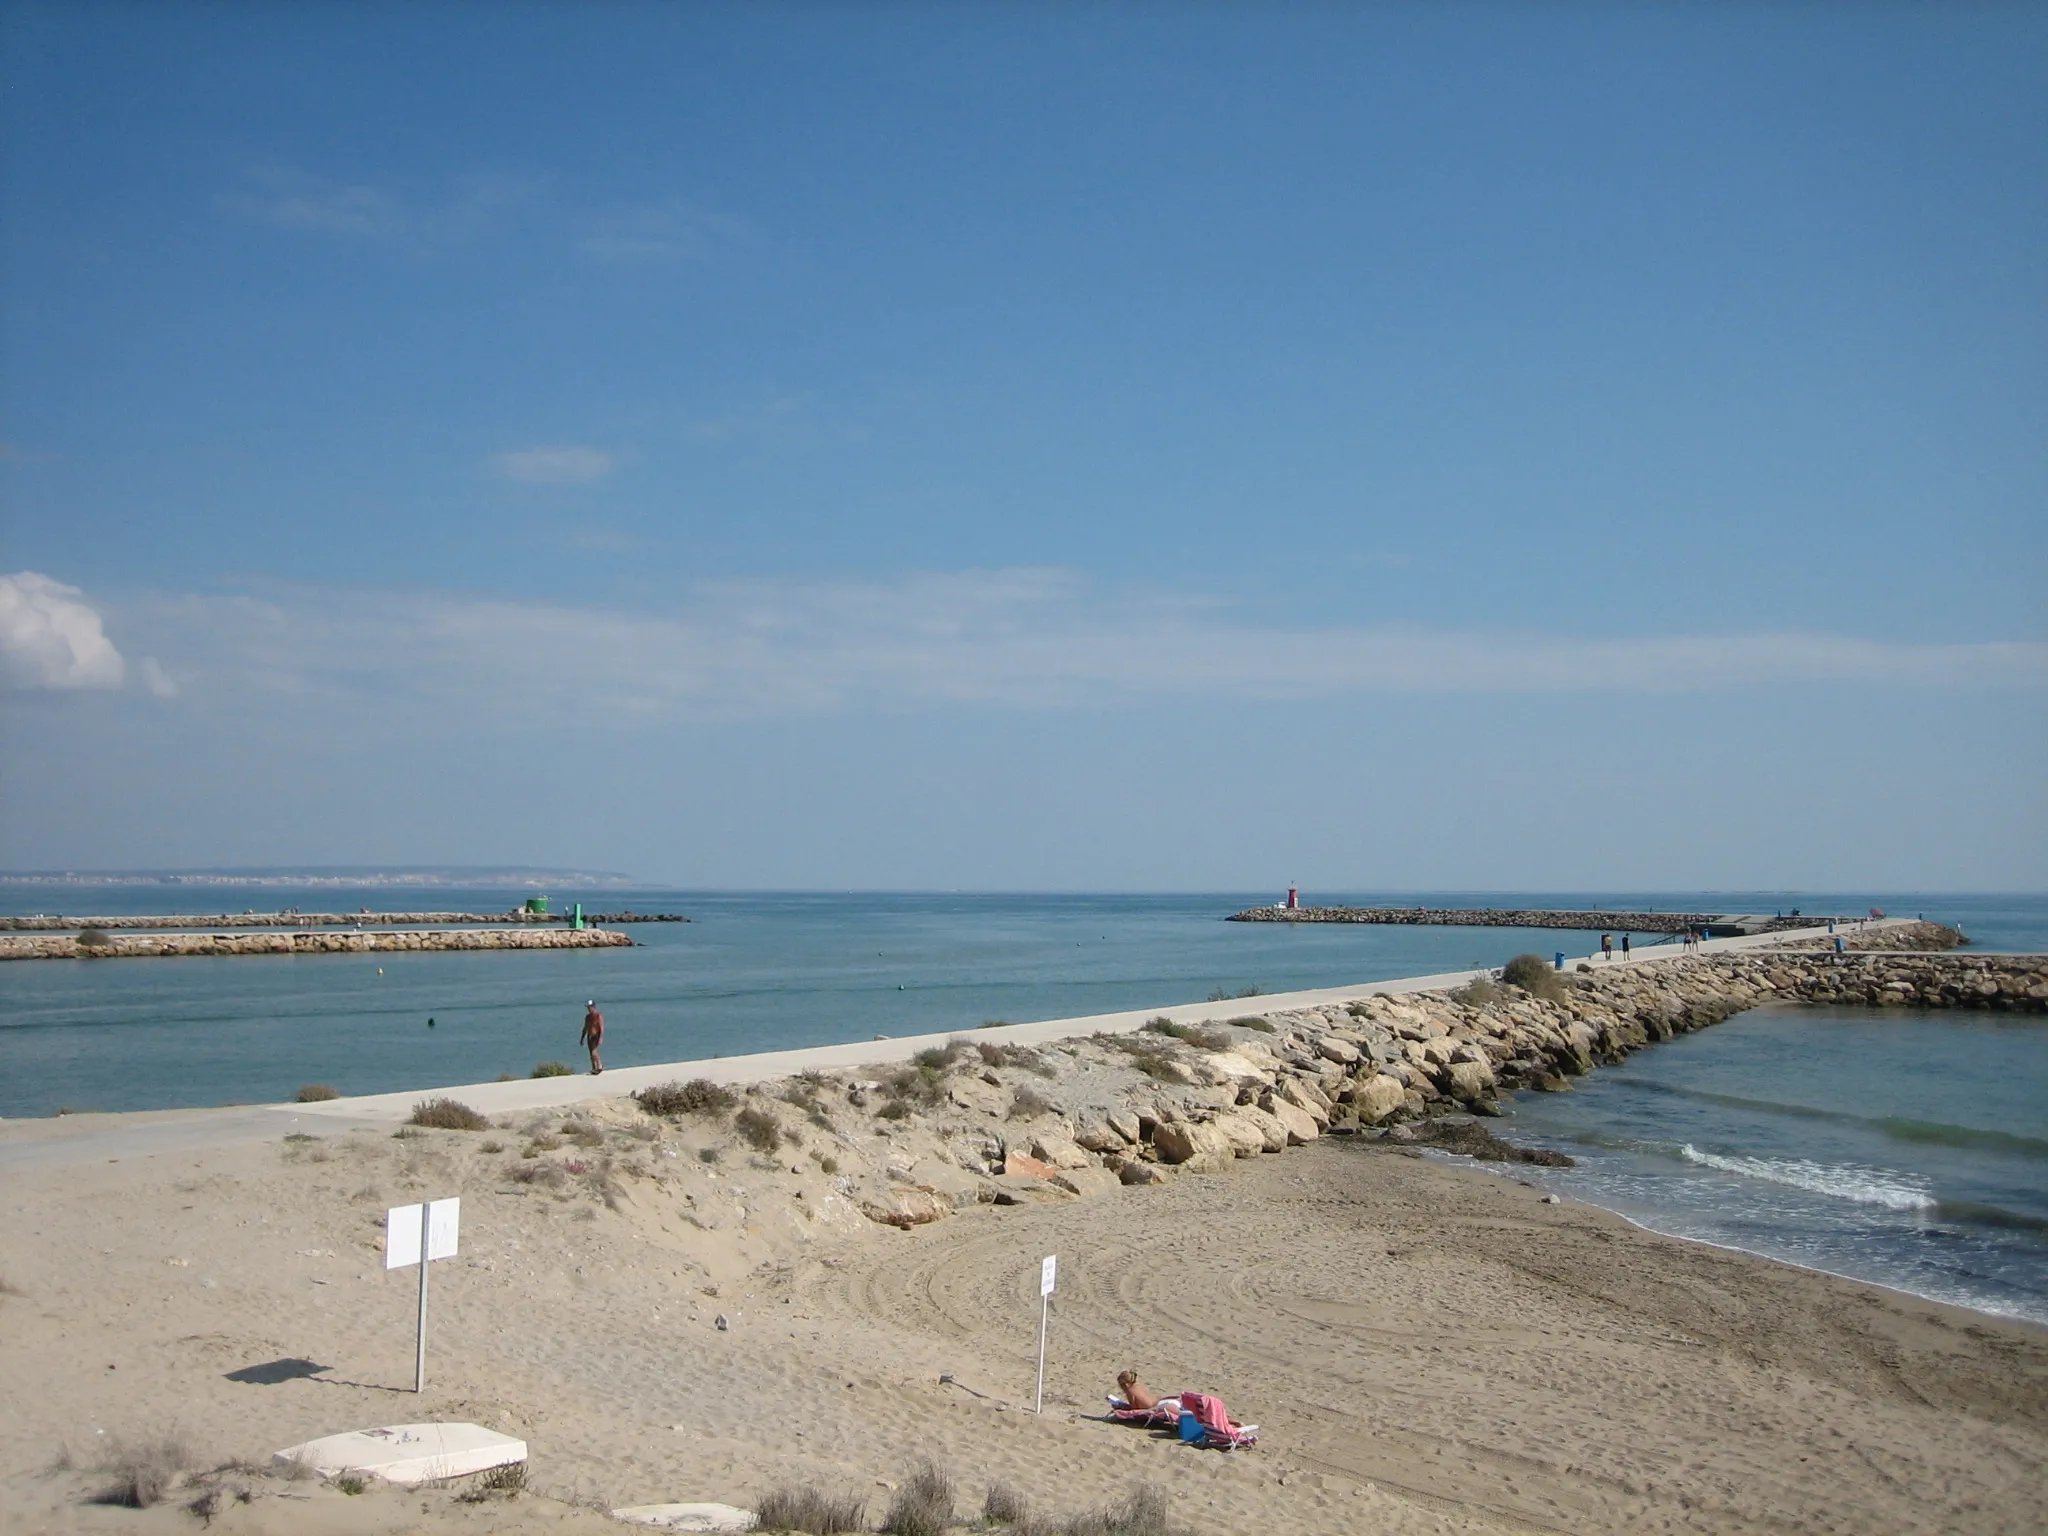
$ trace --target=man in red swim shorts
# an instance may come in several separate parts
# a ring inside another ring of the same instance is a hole
[[[592,1075],[597,1075],[603,1071],[599,1050],[604,1032],[604,1020],[594,1001],[589,1000],[581,1035],[581,1042],[588,1050]]]

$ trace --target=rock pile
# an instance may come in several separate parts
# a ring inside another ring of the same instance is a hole
[[[362,931],[152,934],[141,936],[105,935],[107,944],[83,945],[72,935],[0,937],[0,961],[42,958],[65,959],[473,950],[554,949],[632,946],[633,940],[624,934],[598,928],[574,929],[505,929],[491,930],[437,929]]]
[[[1816,926],[1830,921],[1828,917],[1745,917],[1739,920],[1726,915],[1705,914],[1533,909],[1467,909],[1312,907],[1257,906],[1231,915],[1227,922],[1329,923],[1393,925],[1513,927],[1672,934],[1722,929],[1759,933]]]

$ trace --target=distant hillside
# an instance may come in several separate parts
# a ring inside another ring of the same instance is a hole
[[[620,873],[523,866],[396,866],[368,865],[120,871],[0,871],[0,884],[79,887],[112,886],[241,886],[381,888],[546,888],[551,890],[629,888],[639,883]]]

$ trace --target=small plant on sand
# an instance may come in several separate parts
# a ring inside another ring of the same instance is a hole
[[[908,1101],[901,1099],[891,1099],[884,1102],[876,1111],[878,1118],[894,1121],[908,1119],[914,1111]]]
[[[1230,1026],[1267,1034],[1277,1033],[1275,1027],[1268,1019],[1258,1016],[1240,1016],[1227,1021]]]
[[[975,1048],[985,1066],[1017,1068],[1050,1078],[1056,1075],[1055,1070],[1038,1051],[1022,1046],[1003,1044],[982,1043]]]
[[[303,1103],[321,1102],[340,1098],[338,1090],[328,1084],[308,1084],[299,1087],[294,1096],[294,1102]]]
[[[1548,1001],[1562,1001],[1565,994],[1563,982],[1550,962],[1535,954],[1522,954],[1514,957],[1502,968],[1501,981]]]
[[[731,1090],[702,1078],[684,1082],[674,1082],[653,1086],[632,1095],[646,1112],[665,1117],[674,1117],[689,1114],[722,1113],[731,1110],[738,1102],[738,1097]]]
[[[594,1148],[602,1146],[604,1142],[604,1136],[595,1126],[583,1121],[572,1121],[564,1124],[560,1133],[566,1140],[585,1148]]]
[[[346,1496],[359,1496],[367,1490],[368,1484],[366,1479],[362,1474],[352,1471],[344,1471],[335,1475],[330,1481],[332,1486]]]
[[[1064,1536],[1169,1536],[1168,1505],[1165,1494],[1151,1485],[1139,1485],[1123,1500],[1103,1510],[1074,1517],[1064,1526]]]
[[[865,1530],[866,1501],[851,1493],[829,1493],[812,1485],[774,1487],[759,1500],[756,1512],[756,1529],[765,1532],[801,1533],[805,1536],[832,1536]]]
[[[1031,1524],[1029,1503],[1022,1493],[1006,1484],[998,1482],[988,1485],[984,1499],[982,1519],[984,1525],[1028,1528]]]
[[[716,1164],[720,1159],[720,1149],[714,1146],[707,1146],[700,1149],[697,1155],[700,1162],[707,1165]]]
[[[892,1536],[940,1536],[953,1522],[954,1496],[952,1481],[948,1472],[933,1461],[926,1460],[915,1465],[895,1492],[881,1528]]]
[[[1219,987],[1211,993],[1208,1000],[1213,1002],[1243,999],[1264,995],[1262,988],[1255,984],[1244,987],[1234,992],[1225,987]]]
[[[1007,1027],[1013,1022],[1002,1018],[990,1018],[981,1023],[977,1028],[984,1029]]]
[[[945,1099],[944,1067],[921,1062],[913,1065],[897,1068],[882,1080],[882,1091],[886,1099],[916,1107],[934,1107]]]
[[[163,1500],[183,1473],[195,1464],[187,1446],[177,1438],[168,1436],[144,1442],[118,1444],[106,1469],[113,1481],[93,1498],[95,1503],[142,1509],[150,1508]]]
[[[493,1468],[480,1475],[457,1499],[462,1503],[482,1503],[497,1495],[515,1497],[528,1489],[527,1466],[522,1460]]]
[[[485,1154],[495,1154],[502,1153],[505,1149],[505,1143],[494,1139],[490,1139],[481,1143],[478,1150]]]
[[[479,1112],[455,1099],[444,1096],[422,1101],[415,1106],[408,1122],[414,1126],[464,1131],[483,1131],[491,1128],[491,1122]]]
[[[916,1066],[942,1071],[975,1052],[975,1048],[970,1042],[952,1040],[942,1047],[930,1047],[915,1054],[912,1059]]]
[[[536,1079],[573,1076],[575,1071],[569,1064],[558,1061],[539,1062],[533,1069],[529,1077]]]
[[[1029,1087],[1022,1087],[1015,1091],[1008,1114],[1009,1119],[1028,1120],[1052,1111],[1054,1107],[1050,1101]]]
[[[839,1165],[836,1159],[831,1156],[814,1151],[810,1154],[822,1172],[828,1176],[836,1175],[839,1170]]]
[[[784,1134],[780,1124],[772,1114],[751,1106],[740,1109],[733,1122],[734,1130],[751,1146],[761,1153],[773,1152],[781,1142]]]
[[[1490,977],[1478,976],[1450,993],[1451,1000],[1469,1007],[1482,1008],[1497,1000],[1500,994],[1500,988]]]

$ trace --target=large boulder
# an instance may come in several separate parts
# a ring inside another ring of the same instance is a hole
[[[1107,1125],[1128,1143],[1135,1144],[1142,1140],[1141,1118],[1129,1109],[1117,1109],[1109,1112],[1106,1117]]]
[[[1495,1079],[1492,1070],[1484,1063],[1470,1060],[1452,1062],[1443,1068],[1439,1079],[1445,1091],[1461,1101],[1469,1102],[1490,1097],[1494,1091]]]
[[[1057,1169],[1074,1169],[1092,1166],[1091,1157],[1071,1138],[1054,1130],[1035,1134],[1028,1146],[1030,1156]]]
[[[1006,1113],[1011,1103],[1011,1095],[1004,1089],[973,1078],[956,1078],[947,1085],[948,1097],[954,1105],[969,1112],[998,1117]]]
[[[1381,1073],[1359,1081],[1352,1090],[1352,1106],[1360,1123],[1376,1124],[1402,1106],[1406,1096],[1406,1086],[1400,1079]]]
[[[1320,1124],[1328,1124],[1332,1105],[1317,1085],[1289,1076],[1283,1076],[1276,1085],[1274,1092],[1275,1096],[1305,1111]]]
[[[1233,1109],[1218,1115],[1212,1123],[1229,1143],[1236,1157],[1255,1156],[1267,1150],[1271,1135],[1263,1122],[1270,1122],[1277,1130],[1277,1122],[1271,1122],[1271,1117],[1259,1115],[1254,1110]],[[1280,1147],[1285,1147],[1284,1131],[1279,1135]]]
[[[1356,1065],[1361,1059],[1361,1053],[1358,1046],[1347,1040],[1325,1034],[1318,1039],[1315,1046],[1316,1052],[1325,1059],[1340,1066],[1348,1067]]]
[[[1235,1156],[1233,1144],[1214,1123],[1183,1122],[1161,1123],[1155,1133],[1154,1145],[1162,1161],[1196,1171],[1214,1171],[1228,1166]]]
[[[950,1201],[933,1192],[914,1188],[897,1188],[889,1191],[885,1200],[869,1200],[862,1203],[861,1210],[870,1220],[904,1230],[941,1219],[951,1213],[954,1207]]]
[[[1057,1186],[1083,1197],[1116,1191],[1121,1188],[1121,1181],[1118,1175],[1102,1167],[1087,1166],[1060,1172],[1052,1182]]]
[[[1116,1127],[1112,1120],[1101,1116],[1089,1116],[1080,1121],[1073,1140],[1087,1151],[1104,1154],[1120,1152],[1137,1139],[1135,1135],[1127,1137]]]
[[[1320,1132],[1318,1121],[1306,1110],[1276,1094],[1268,1094],[1261,1107],[1284,1127],[1288,1145],[1301,1145],[1317,1137]]]
[[[1007,1152],[1002,1172],[1006,1176],[1016,1178],[1033,1178],[1050,1181],[1059,1171],[1058,1167],[1046,1161],[1013,1150]]]
[[[1170,1175],[1170,1170],[1166,1165],[1138,1160],[1132,1160],[1124,1163],[1118,1171],[1119,1181],[1126,1186],[1140,1186],[1164,1183]]]

